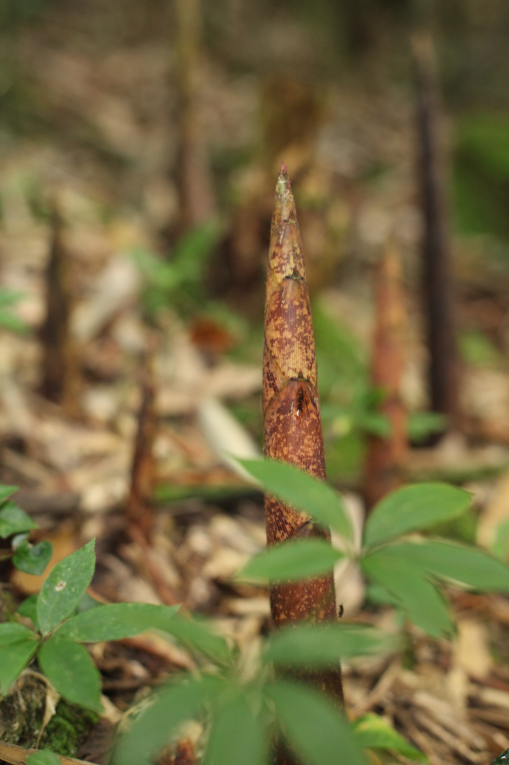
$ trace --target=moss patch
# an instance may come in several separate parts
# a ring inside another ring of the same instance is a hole
[[[88,737],[90,732],[100,719],[99,715],[71,704],[61,699],[56,707],[56,713],[49,722],[41,738],[41,745],[61,755],[75,757],[79,749]]]
[[[46,684],[33,675],[27,674],[19,679],[10,695],[0,701],[0,740],[27,748],[36,747],[44,715],[46,692]],[[55,714],[44,731],[39,744],[39,748],[47,748],[61,755],[76,757],[78,751],[99,719],[98,715],[71,704],[61,699],[57,706]]]

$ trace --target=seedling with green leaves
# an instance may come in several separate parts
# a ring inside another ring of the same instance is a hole
[[[19,487],[0,485],[0,538],[5,539],[11,537],[11,551],[7,550],[0,553],[2,559],[12,558],[12,562],[17,568],[26,573],[36,575],[41,575],[50,559],[52,554],[52,546],[49,541],[43,540],[33,546],[28,540],[31,531],[40,527],[10,498]]]
[[[337,664],[341,659],[393,650],[395,641],[374,628],[335,624],[318,627],[303,624],[279,631],[261,642],[256,656],[252,647],[240,652],[232,648],[225,639],[197,621],[176,613],[178,608],[137,603],[101,605],[85,594],[95,567],[94,540],[59,563],[48,576],[38,596],[29,598],[18,608],[18,613],[33,620],[34,630],[18,622],[0,623],[0,689],[5,694],[25,667],[36,657],[41,670],[57,691],[68,701],[101,713],[100,676],[83,643],[120,639],[135,635],[147,629],[156,629],[168,634],[193,651],[201,670],[179,675],[176,680],[143,702],[139,711],[131,715],[129,725],[119,740],[113,760],[119,765],[149,763],[154,755],[175,737],[179,724],[189,719],[202,717],[208,721],[208,743],[203,763],[221,762],[225,765],[236,765],[241,760],[249,765],[262,765],[266,763],[271,737],[282,734],[287,745],[302,759],[313,753],[313,761],[325,765],[333,763],[332,753],[342,749],[352,765],[366,765],[363,748],[390,748],[415,759],[424,758],[418,751],[376,716],[366,716],[351,726],[334,704],[310,686],[286,679],[283,674],[290,665],[305,672]],[[42,760],[33,760],[33,765],[53,765],[49,753],[44,753]],[[279,671],[278,679],[274,679],[273,666]]]
[[[451,636],[453,624],[445,597],[438,583],[452,583],[465,589],[509,593],[509,568],[504,562],[477,548],[443,539],[426,537],[418,533],[461,515],[470,505],[471,495],[465,490],[442,483],[423,483],[403,487],[380,501],[371,512],[364,529],[361,550],[354,549],[353,530],[339,495],[328,486],[290,465],[271,461],[242,461],[241,465],[271,494],[312,516],[317,523],[331,528],[344,539],[343,550],[330,548],[328,544],[315,539],[298,539],[267,550],[249,562],[242,573],[243,577],[256,580],[289,581],[326,572],[337,561],[346,556],[358,564],[370,584],[368,595],[375,601],[394,604],[416,625],[429,635],[436,637]]]
[[[293,758],[319,765],[336,765],[338,751],[349,765],[366,765],[364,749],[391,749],[415,761],[425,757],[375,714],[367,715],[350,724],[336,704],[311,685],[296,679],[354,657],[399,650],[399,641],[369,627],[336,623],[316,625],[304,622],[283,628],[239,651],[212,630],[168,607],[143,604],[98,605],[84,594],[93,574],[95,559],[93,541],[57,565],[46,580],[38,597],[25,600],[18,612],[32,619],[34,630],[19,623],[0,624],[0,684],[4,694],[35,655],[43,672],[63,698],[92,710],[101,711],[99,674],[83,643],[129,637],[149,628],[160,630],[193,650],[199,668],[179,675],[132,711],[118,739],[112,765],[146,765],[171,742],[177,740],[182,723],[194,718],[202,721],[206,729],[203,765],[220,762],[226,765],[263,765],[270,760],[271,744],[275,739],[292,753]],[[241,575],[254,580],[295,581],[322,573],[345,555],[356,561],[372,584],[372,595],[394,604],[425,632],[437,637],[451,634],[453,626],[439,582],[450,582],[473,589],[509,592],[509,568],[501,561],[478,549],[416,534],[439,523],[457,516],[470,505],[470,493],[444,484],[424,484],[405,487],[387,497],[375,507],[365,526],[361,550],[355,549],[353,529],[340,497],[332,488],[289,465],[267,460],[241,463],[270,493],[311,515],[315,523],[332,527],[343,538],[343,550],[335,550],[320,539],[301,538],[280,544],[252,559]]]
[[[280,630],[239,652],[233,651],[214,666],[204,667],[201,674],[180,676],[133,711],[117,744],[112,765],[146,765],[172,741],[177,739],[182,724],[191,719],[201,720],[206,727],[206,747],[202,762],[207,765],[218,762],[227,765],[264,765],[270,761],[271,742],[275,738],[291,751],[299,762],[311,762],[317,765],[336,765],[339,751],[350,765],[367,765],[363,749],[388,749],[399,752],[415,761],[427,758],[376,715],[366,715],[351,725],[334,702],[307,683],[290,680],[287,673],[289,667],[304,674],[337,665],[341,659],[393,650],[396,641],[377,630],[365,626],[334,624],[318,626],[304,623]]]
[[[0,623],[0,692],[5,695],[26,666],[36,657],[42,671],[60,695],[68,701],[102,713],[99,673],[83,643],[120,639],[138,634],[149,628],[168,630],[178,608],[137,603],[101,605],[86,596],[86,590],[91,581],[95,566],[94,539],[86,545],[57,564],[45,581],[38,596],[29,598],[22,603],[18,610],[20,616],[30,617],[34,629],[17,622]]]

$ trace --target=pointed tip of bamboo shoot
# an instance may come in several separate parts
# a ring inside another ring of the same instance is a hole
[[[287,277],[301,277],[305,279],[305,271],[302,253],[302,246],[301,242],[294,197],[286,165],[282,163],[276,186],[276,192],[271,231],[271,242],[269,252],[269,270],[270,278],[267,283],[267,302],[277,284]]]
[[[281,167],[276,186],[276,192],[278,196],[282,197],[287,191],[291,196],[291,183],[288,175],[288,171],[286,166],[284,162],[282,162]]]

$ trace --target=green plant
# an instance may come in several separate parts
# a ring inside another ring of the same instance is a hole
[[[14,565],[25,573],[37,575],[42,574],[51,557],[52,551],[52,546],[50,542],[45,540],[33,545],[28,542],[30,532],[39,527],[30,517],[9,498],[17,491],[19,487],[0,485],[0,538],[5,539],[12,537],[11,544],[11,549],[0,552],[1,559],[11,558]]]
[[[346,557],[359,566],[370,584],[367,595],[374,601],[394,604],[410,621],[434,637],[450,636],[453,631],[453,622],[440,583],[451,583],[464,588],[481,591],[509,592],[509,568],[502,561],[475,547],[437,538],[425,537],[417,533],[461,515],[470,505],[470,494],[462,489],[439,483],[416,484],[401,488],[380,501],[371,512],[364,529],[361,549],[356,549],[353,542],[353,531],[339,496],[330,487],[289,465],[272,461],[242,461],[241,464],[267,491],[312,516],[318,524],[329,526],[343,538],[343,549],[327,553],[315,540],[299,539],[265,551],[250,561],[242,572],[243,577],[257,580],[284,581],[300,578],[299,568],[317,575],[330,568],[332,558]]]
[[[206,746],[202,762],[206,765],[213,763],[259,765],[266,763],[271,741],[275,739],[297,755],[298,760],[323,765],[335,765],[339,751],[350,765],[367,765],[362,750],[366,748],[395,750],[415,760],[426,758],[376,715],[365,716],[351,726],[333,702],[307,682],[297,682],[286,675],[289,666],[296,668],[306,677],[320,669],[339,665],[339,659],[391,650],[395,641],[373,628],[339,624],[321,625],[301,624],[279,630],[240,653],[233,651],[226,662],[203,668],[202,674],[181,676],[134,709],[117,743],[112,765],[144,765],[178,737],[180,725],[191,719],[201,720],[206,727]],[[274,680],[273,667],[278,671]]]
[[[1,288],[0,291],[0,327],[19,334],[25,334],[27,330],[26,324],[14,314],[11,312],[10,308],[20,300],[24,294]]]
[[[26,765],[60,765],[60,759],[57,755],[52,752],[48,750],[41,750],[41,751],[33,753],[28,756]]]
[[[34,630],[15,622],[0,624],[0,689],[5,694],[21,671],[35,658],[46,677],[66,700],[97,712],[101,711],[99,674],[82,643],[119,639],[137,634],[149,628],[162,630],[193,650],[201,670],[181,675],[134,710],[116,748],[114,762],[123,765],[147,763],[177,732],[179,723],[206,714],[209,726],[205,763],[221,762],[230,765],[241,761],[255,765],[264,763],[270,739],[282,733],[287,746],[320,765],[335,762],[333,753],[341,749],[353,765],[365,765],[362,748],[390,748],[414,759],[423,759],[423,755],[375,715],[368,715],[351,726],[332,702],[307,684],[284,679],[285,669],[290,665],[306,672],[338,664],[340,659],[392,650],[396,642],[375,629],[357,626],[333,624],[317,627],[307,624],[281,630],[262,642],[254,653],[252,648],[239,653],[223,639],[195,620],[183,617],[173,608],[143,604],[100,605],[85,593],[95,567],[94,540],[66,558],[54,568],[37,596],[26,599],[17,612],[32,619]],[[31,756],[30,765],[57,765],[52,752],[44,751]],[[280,672],[276,680],[271,673],[273,665]]]
[[[135,261],[144,277],[146,284],[144,292],[144,307],[149,317],[153,318],[161,310],[170,305],[185,314],[201,305],[204,297],[203,284],[203,277],[207,262],[219,238],[220,230],[216,222],[208,222],[192,230],[180,239],[174,249],[171,259],[163,260],[150,251],[139,250],[134,253]]]
[[[17,623],[0,624],[0,682],[3,693],[36,654],[42,670],[64,699],[100,711],[99,675],[82,642],[119,639],[152,628],[164,631],[195,651],[198,670],[180,675],[132,710],[117,742],[112,765],[144,765],[178,737],[181,724],[191,719],[200,719],[205,727],[203,763],[264,765],[273,741],[289,749],[293,757],[317,765],[334,765],[338,751],[352,765],[366,765],[363,749],[390,749],[414,760],[426,758],[375,714],[364,716],[350,725],[335,703],[306,681],[317,671],[327,669],[353,657],[396,650],[400,641],[373,628],[331,622],[318,625],[306,622],[282,628],[240,651],[202,624],[177,614],[175,608],[142,604],[99,605],[85,595],[95,564],[93,541],[54,567],[37,598],[27,599],[18,610],[33,619],[34,631]],[[346,555],[360,566],[371,584],[370,597],[394,604],[415,624],[436,638],[451,634],[453,626],[439,582],[450,582],[473,589],[509,592],[509,567],[478,549],[415,533],[460,515],[470,504],[469,492],[442,484],[423,484],[404,487],[385,498],[374,508],[365,527],[361,550],[355,549],[353,530],[339,495],[329,486],[290,465],[269,460],[242,461],[242,465],[271,494],[312,516],[312,523],[331,527],[343,539],[343,550],[335,550],[320,538],[291,539],[254,557],[239,576],[245,579],[283,582],[298,581],[329,569],[335,560]],[[54,760],[44,759],[31,765],[55,765]]]
[[[87,596],[85,592],[92,578],[95,566],[94,539],[85,546],[57,564],[45,581],[38,596],[29,598],[21,604],[18,613],[32,620],[33,630],[17,622],[0,623],[0,692],[5,695],[24,668],[36,657],[41,669],[60,695],[68,701],[98,712],[102,711],[100,696],[100,676],[87,650],[81,643],[120,639],[135,635],[149,628],[168,630],[178,608],[137,603],[102,605]]]

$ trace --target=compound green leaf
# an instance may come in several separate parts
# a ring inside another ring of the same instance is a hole
[[[93,576],[95,565],[95,557],[94,548],[95,540],[91,540],[87,545],[68,556],[56,565],[44,582],[38,597],[37,606],[37,615],[41,631],[45,635],[52,631],[56,626],[73,612]]]
[[[344,557],[344,553],[332,547],[330,543],[322,539],[299,539],[285,542],[269,548],[253,558],[249,562],[237,577],[243,579],[277,582],[299,581],[331,571],[337,561]]]
[[[425,572],[413,563],[396,555],[391,555],[391,548],[387,547],[364,558],[361,563],[363,569],[367,576],[382,585],[400,601],[409,619],[427,633],[435,637],[441,637],[452,633],[452,623],[444,600],[441,594],[437,589],[428,579]]]
[[[324,526],[332,528],[339,534],[351,540],[352,534],[352,528],[341,499],[338,493],[325,483],[292,465],[268,459],[265,460],[238,460],[241,465],[254,477],[263,484],[266,491],[299,510],[307,513],[316,521]]]
[[[103,713],[103,708],[100,700],[101,692],[101,684],[100,675],[86,648],[74,642],[54,635],[40,647],[38,658],[41,669],[60,695],[68,701],[96,712]]]
[[[413,761],[427,761],[427,756],[413,746],[395,730],[376,714],[367,714],[355,721],[353,725],[354,734],[358,743],[362,748],[377,749],[386,749],[394,751]]]
[[[170,621],[178,610],[179,606],[172,607],[140,603],[126,603],[123,604],[99,605],[70,618],[59,627],[55,634],[75,641],[88,642],[95,642],[117,640],[136,635],[148,629],[158,628],[165,629],[165,625]]]
[[[279,681],[266,685],[266,694],[274,704],[279,725],[288,744],[297,753],[298,759],[313,765],[337,765],[339,761],[351,765],[367,765],[361,748],[358,744],[348,723],[333,704],[325,696],[309,686],[287,681]]]
[[[393,537],[402,535],[411,531],[420,530],[451,519],[456,517],[465,511],[471,502],[471,494],[463,489],[441,483],[423,483],[404,487],[392,493],[383,499],[377,504],[370,515],[365,528],[365,543],[370,546],[377,545]]]
[[[387,652],[397,647],[396,639],[376,629],[354,625],[333,624],[326,626],[318,626],[305,624],[281,629],[271,636],[268,642],[265,660],[281,666],[287,665],[309,667],[322,667],[334,665],[341,660],[359,656]]]

